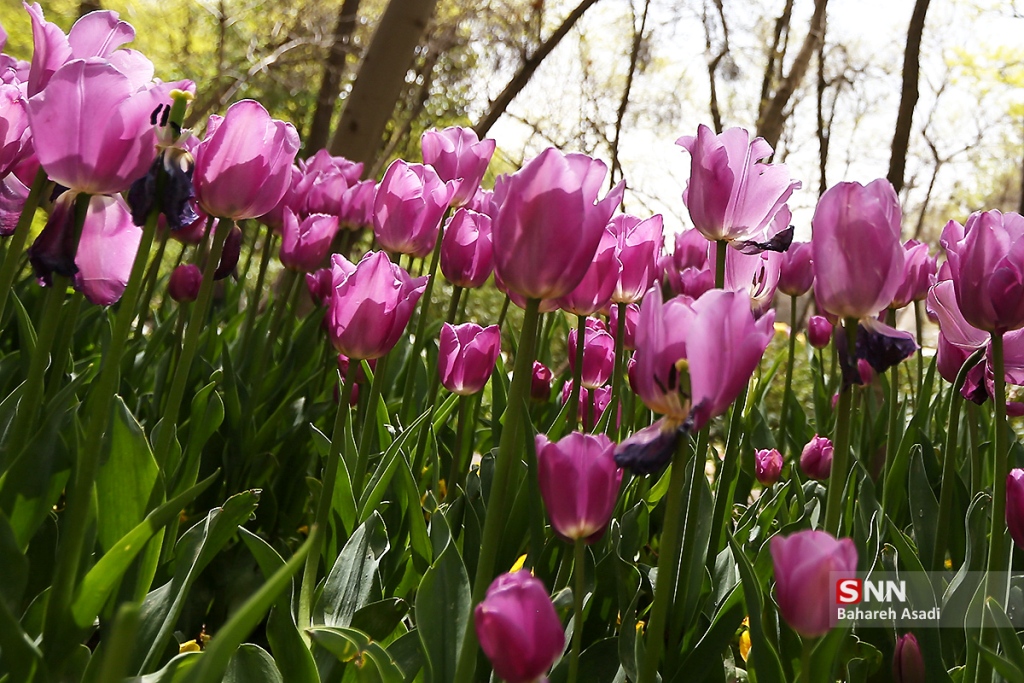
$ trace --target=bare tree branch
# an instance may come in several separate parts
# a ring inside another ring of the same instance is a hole
[[[768,59],[764,72],[759,100],[758,121],[763,120],[769,101],[769,96],[776,77],[776,71],[781,68],[781,64],[784,58],[786,50],[794,0],[787,0],[782,13],[776,21],[773,33],[773,41],[767,55]],[[782,42],[784,33],[786,37],[786,42]]]
[[[639,31],[636,27],[636,17],[634,12],[632,24],[633,30],[633,38],[626,80],[616,115],[613,140],[611,146],[611,169],[609,177],[610,186],[614,186],[616,179],[622,177],[622,170],[618,154],[622,127],[625,114],[628,106],[630,93],[645,32],[650,0],[645,0],[644,7],[641,17]]]
[[[928,7],[930,0],[916,0],[909,27],[904,57],[901,98],[891,150],[890,164],[887,177],[898,194],[903,189],[907,154],[912,124],[913,112],[919,97],[920,45]]]
[[[726,22],[722,0],[714,0],[722,26],[723,40],[721,49],[708,62],[707,66],[709,77],[709,85],[710,89],[709,106],[712,120],[716,133],[721,133],[723,129],[721,113],[718,101],[717,86],[717,70],[719,65],[729,52],[728,26]],[[709,56],[713,48],[711,20],[707,11],[707,4],[705,1],[702,16],[706,40],[706,50]]]
[[[316,106],[306,139],[305,152],[308,155],[326,146],[336,103],[340,92],[341,80],[344,73],[352,36],[355,29],[360,0],[344,0],[337,19],[331,46],[324,69]]]

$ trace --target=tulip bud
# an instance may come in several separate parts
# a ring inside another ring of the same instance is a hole
[[[857,567],[857,549],[850,538],[838,540],[825,531],[803,530],[786,537],[775,535],[770,542],[776,585],[776,597],[781,615],[792,628],[804,637],[814,638],[829,632],[834,601],[834,573],[853,575]]]
[[[755,475],[757,479],[763,486],[768,487],[773,485],[779,480],[783,463],[783,459],[781,454],[778,450],[774,449],[763,449],[755,451]]]
[[[800,459],[801,470],[809,477],[820,481],[827,480],[830,475],[833,457],[833,444],[828,438],[817,435],[803,447]]]
[[[1024,469],[1016,468],[1009,473],[1006,483],[1006,522],[1012,538],[1019,548],[1024,549]]]
[[[636,304],[628,304],[625,308],[626,313],[625,318],[623,345],[626,350],[635,350],[635,338],[636,328],[640,315],[640,307]],[[617,337],[619,306],[615,305],[610,308],[609,325],[609,331],[612,335]]]
[[[929,245],[913,240],[909,240],[904,244],[905,260],[902,281],[894,296],[889,308],[894,309],[900,309],[912,302],[925,299],[937,271],[937,256],[929,256]]]
[[[591,389],[581,386],[578,401],[578,420],[586,430],[592,429],[600,420],[604,411],[610,403],[611,391],[610,385]],[[562,385],[561,401],[562,405],[569,401],[574,384],[571,379]]]
[[[373,203],[373,220],[375,236],[382,247],[388,251],[412,255],[421,258],[431,253],[436,242],[441,221],[455,190],[456,184],[443,182],[433,168],[396,159],[388,168],[376,192]]]
[[[542,582],[525,570],[501,575],[492,582],[485,597],[474,609],[474,625],[481,648],[490,660],[497,677],[508,683],[531,683],[545,674],[565,648],[564,631],[547,591]]]
[[[220,262],[214,273],[214,280],[220,280],[234,273],[240,254],[242,239],[242,230],[236,225],[231,228],[226,238],[223,247]]]
[[[596,435],[574,432],[556,442],[550,442],[544,434],[535,436],[539,486],[552,527],[558,535],[568,540],[584,539],[587,544],[595,542],[604,534],[616,502],[623,472],[614,463],[614,444],[604,434]]]
[[[337,215],[312,214],[300,221],[290,208],[286,207],[283,214],[282,239],[280,250],[280,258],[283,265],[292,270],[308,273],[314,271],[326,257],[339,226]]]
[[[620,265],[617,283],[611,299],[617,303],[634,303],[640,301],[655,279],[658,254],[663,237],[663,217],[659,214],[643,220],[637,217],[624,214],[620,214],[612,219],[606,229],[615,239],[615,256]]]
[[[493,370],[500,351],[500,332],[498,326],[494,325],[484,328],[473,323],[467,323],[456,326],[446,322],[442,328],[439,341],[438,369],[442,385],[451,392],[465,396],[474,394],[482,390]]]
[[[911,633],[907,633],[899,638],[896,643],[893,660],[893,680],[897,683],[925,683],[926,679],[924,661],[916,637]]]
[[[195,301],[198,295],[203,275],[197,265],[191,264],[182,264],[175,268],[170,277],[168,285],[168,291],[172,299],[180,303],[185,303]]]
[[[476,192],[485,173],[496,146],[495,140],[491,139],[480,140],[475,132],[471,129],[459,127],[450,127],[440,131],[434,130],[426,131],[421,138],[422,151],[424,163],[433,167],[443,181],[459,181],[457,190],[451,200],[452,206],[459,207],[466,205]]]
[[[812,347],[819,349],[825,348],[829,344],[833,330],[832,324],[823,316],[816,315],[810,317],[808,321],[808,341]]]
[[[590,324],[589,319],[584,332],[583,363],[581,374],[581,386],[590,389],[594,389],[607,383],[612,373],[614,364],[615,346],[614,338],[605,330]],[[567,346],[568,361],[571,369],[576,372],[577,344],[578,330],[574,329],[569,331]]]
[[[440,254],[440,266],[443,274],[452,284],[466,288],[475,288],[483,285],[493,270],[492,222],[490,216],[460,207],[446,224]]]
[[[535,360],[533,364],[531,386],[531,399],[545,402],[550,399],[553,376],[552,371],[540,362]]]
[[[814,279],[814,272],[812,266],[812,245],[808,242],[803,243],[794,243],[782,256],[780,264],[780,272],[778,284],[778,290],[785,294],[793,296],[801,296],[811,289]]]
[[[682,271],[688,268],[704,269],[708,264],[709,241],[699,230],[689,229],[675,235],[675,244],[672,257],[677,270]]]

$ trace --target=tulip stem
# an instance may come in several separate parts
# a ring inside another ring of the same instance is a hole
[[[581,388],[581,381],[584,355],[586,316],[578,315],[577,320],[576,346],[573,373],[573,382],[569,399],[568,427],[570,431],[575,429],[579,418],[578,407]]]
[[[471,418],[470,410],[470,403],[474,397],[466,396],[460,396],[458,400],[458,411],[455,447],[452,454],[450,472],[447,483],[444,502],[454,502],[455,491],[460,484],[467,468],[463,454],[468,439],[466,433],[470,428],[469,422]]]
[[[804,638],[802,643],[801,660],[801,667],[799,677],[799,683],[810,683],[811,679],[810,663],[813,647],[816,641],[808,638]]]
[[[309,552],[306,557],[301,583],[297,617],[297,627],[308,647],[311,641],[307,631],[312,625],[311,621],[317,575],[323,543],[327,533],[333,501],[333,495],[338,473],[341,449],[354,381],[359,362],[351,359],[342,382],[340,399],[332,433],[331,442],[323,472],[322,485],[313,525],[310,531],[311,537]]]
[[[163,467],[173,440],[180,406],[185,392],[193,360],[199,345],[200,337],[206,326],[205,322],[211,303],[214,283],[213,276],[220,261],[224,243],[233,226],[233,221],[222,217],[217,223],[212,245],[204,268],[198,297],[193,306],[181,351],[160,423],[161,428],[154,444],[154,455],[159,467]],[[207,228],[207,233],[214,218],[211,216]]]
[[[739,445],[742,437],[743,412],[748,393],[749,383],[742,391],[734,403],[730,420],[724,459],[717,481],[711,531],[712,535],[705,564],[713,570],[718,553],[724,548],[727,541],[725,531],[727,511],[732,502],[738,473]]]
[[[841,386],[838,401],[834,443],[834,455],[827,492],[826,509],[824,527],[826,531],[834,536],[839,536],[840,517],[843,504],[844,492],[849,466],[853,390],[853,386]],[[855,349],[858,321],[853,318],[845,318],[842,323],[847,339],[848,348],[851,352]]]
[[[499,328],[499,332],[503,327],[504,321],[505,321],[511,300],[509,295],[506,294],[498,317],[497,324]]]
[[[917,396],[924,400],[922,393],[923,389],[924,371],[923,340],[923,324],[922,301],[917,299],[914,303],[916,330],[916,338],[918,346],[917,353]]]
[[[439,228],[429,267],[429,277],[420,304],[420,310],[412,343],[412,348],[406,366],[405,386],[400,411],[400,422],[404,427],[411,420],[413,407],[418,404],[413,399],[416,376],[416,366],[425,343],[425,335],[434,284],[437,272],[444,230]]]
[[[66,642],[77,627],[68,611],[82,555],[93,508],[93,490],[100,463],[105,430],[110,418],[112,401],[120,382],[120,367],[125,346],[130,335],[147,263],[157,224],[157,211],[153,211],[147,218],[128,282],[118,307],[111,336],[102,356],[102,365],[87,402],[86,436],[77,452],[78,458],[73,476],[67,488],[67,503],[63,518],[68,527],[62,531],[53,583],[45,615],[44,642],[50,645]]]
[[[532,367],[535,349],[534,342],[539,315],[540,299],[528,299],[520,338],[520,345],[516,356],[512,380],[509,390],[504,424],[497,453],[474,582],[472,605],[478,604],[483,598],[492,579],[500,540],[507,517],[508,494],[514,488],[512,479],[515,465],[521,462],[521,443],[524,431],[525,408],[532,382]],[[462,641],[454,682],[459,683],[470,683],[474,677],[477,653],[475,629],[467,627]]]
[[[899,372],[900,364],[896,364],[889,370],[889,392],[887,402],[888,406],[885,459],[883,466],[883,477],[880,483],[884,491],[884,481],[888,477],[892,463],[895,458],[902,434],[902,425],[898,424],[900,420],[899,411],[899,387],[900,383]],[[896,312],[890,308],[887,312],[887,324],[895,328],[896,322]]]
[[[574,607],[573,631],[568,678],[568,683],[575,683],[578,675],[580,654],[582,640],[585,581],[585,558],[586,546],[583,538],[577,538],[574,543],[574,561],[573,565],[574,583],[573,595]]]
[[[680,438],[679,447],[673,457],[668,487],[665,497],[666,505],[658,559],[657,583],[654,590],[654,599],[646,639],[646,654],[639,673],[639,683],[654,683],[665,642],[664,638],[666,623],[677,581],[681,546],[684,488],[686,480],[687,449],[688,439]],[[690,495],[700,490],[691,483]],[[695,461],[700,459],[699,447],[693,456]]]
[[[789,412],[789,406],[792,394],[792,382],[795,362],[796,342],[797,304],[798,297],[790,294],[790,330],[788,344],[788,351],[783,400],[780,412],[778,445],[784,460],[789,450],[788,428]]]
[[[2,321],[12,287],[24,254],[25,245],[29,236],[32,222],[39,204],[41,196],[48,183],[48,179],[44,170],[40,167],[37,171],[25,203],[13,233],[7,246],[7,250],[0,271],[0,321]]]
[[[981,360],[985,349],[979,349],[966,360],[958,372],[952,387],[948,413],[946,439],[942,454],[942,470],[940,495],[938,513],[931,565],[933,571],[940,572],[944,569],[947,533],[950,523],[955,474],[954,470],[956,449],[958,444],[961,409],[963,401],[960,392],[969,370]]]
[[[254,290],[252,292],[242,333],[240,336],[241,348],[246,349],[251,338],[257,317],[266,275],[273,250],[273,244],[275,235],[272,228],[267,226],[267,238],[263,241],[261,259]],[[258,372],[262,372],[261,362],[252,367]]]
[[[144,292],[136,306],[138,318],[133,335],[133,340],[141,339],[147,321],[151,312],[150,307],[163,259],[169,237],[165,235],[160,239],[156,254],[150,263],[144,277]],[[183,245],[179,255],[179,263],[185,250]]]
[[[46,383],[47,389],[44,405],[55,397],[62,385],[62,380],[65,372],[80,309],[85,296],[80,292],[76,292],[65,307],[65,312],[59,326],[61,335],[57,339],[51,355],[51,366],[49,370],[49,377]]]
[[[377,425],[377,407],[382,393],[384,380],[387,370],[388,354],[379,359],[374,370],[366,410],[364,414],[355,470],[352,474],[352,488],[358,502],[363,492],[362,487],[365,471],[368,467],[369,455],[373,440],[373,434],[376,430]],[[414,477],[419,476],[415,471]],[[425,424],[424,428],[428,428]]]
[[[612,440],[617,442],[619,438],[619,422],[617,418],[622,384],[623,364],[625,353],[624,345],[625,337],[626,314],[628,303],[617,303],[617,321],[615,335],[615,350],[614,369],[612,379],[612,388],[611,399],[607,409],[612,411],[612,418],[607,421],[607,430]]]
[[[725,270],[727,254],[728,242],[724,240],[718,240],[716,243],[716,259],[715,282],[715,288],[720,289],[724,288]]]

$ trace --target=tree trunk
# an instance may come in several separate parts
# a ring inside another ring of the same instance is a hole
[[[492,103],[487,113],[474,129],[478,136],[483,138],[489,130],[497,121],[515,98],[527,84],[540,64],[553,50],[589,8],[599,0],[582,0],[578,6],[570,13],[559,27],[551,34],[523,64],[501,93]]]
[[[371,163],[382,144],[383,133],[404,87],[406,75],[417,48],[436,7],[437,0],[391,0],[378,26],[358,73],[330,146],[330,154],[344,156],[353,161]]]
[[[337,19],[332,43],[325,66],[315,109],[306,140],[304,152],[307,156],[327,146],[331,123],[340,90],[341,79],[344,73],[352,35],[354,31],[359,7],[359,0],[344,0]]]
[[[635,12],[632,18],[633,38],[626,81],[616,114],[615,128],[611,148],[611,169],[609,175],[610,187],[614,187],[616,180],[622,177],[622,170],[619,158],[619,147],[624,117],[628,106],[631,89],[645,32],[648,13],[650,5],[650,0],[645,0],[639,30],[636,29],[636,21]]]
[[[930,0],[916,0],[909,27],[904,57],[903,76],[900,105],[891,150],[890,164],[887,177],[898,194],[903,189],[905,169],[914,109],[918,99],[920,45],[928,7]]]

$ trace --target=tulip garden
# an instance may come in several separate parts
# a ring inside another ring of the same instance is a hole
[[[379,181],[345,158],[303,153],[297,131],[252,100],[240,100],[192,131],[181,126],[200,83],[159,81],[148,58],[126,47],[135,32],[112,11],[87,14],[67,34],[29,5],[35,50],[29,63],[0,54],[0,322],[0,682],[451,682],[638,682],[1023,681],[1024,457],[1009,419],[1024,412],[1006,389],[1024,379],[1024,217],[978,207],[963,225],[950,220],[938,246],[902,241],[900,200],[887,180],[836,183],[819,198],[806,242],[796,242],[788,202],[802,187],[763,140],[737,127],[718,133],[705,126],[677,141],[691,172],[682,196],[692,227],[670,235],[659,216],[622,214],[623,183],[610,188],[600,159],[550,148],[507,175],[483,182],[496,144],[457,126],[423,134],[421,160],[394,159]],[[902,607],[938,618],[840,616],[837,606],[865,601],[879,585]]]

